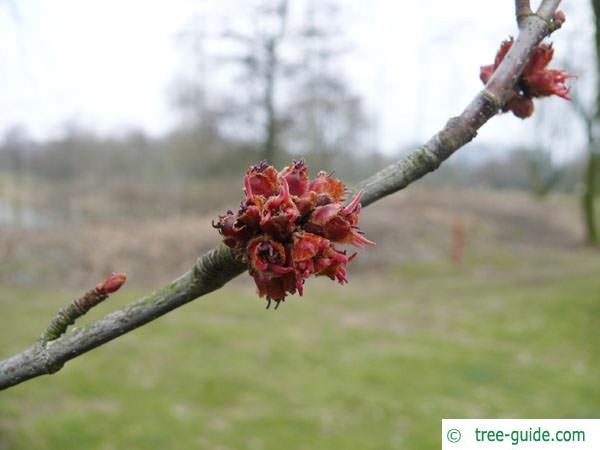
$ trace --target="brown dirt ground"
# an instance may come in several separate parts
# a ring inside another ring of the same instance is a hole
[[[359,271],[377,271],[394,270],[407,264],[449,261],[453,224],[459,220],[465,225],[465,257],[474,260],[506,254],[517,255],[521,252],[570,252],[581,248],[583,236],[576,197],[556,195],[539,202],[524,192],[435,190],[420,188],[412,188],[380,201],[364,210],[361,225],[367,236],[378,244],[376,248],[363,251],[352,270]],[[107,223],[82,223],[52,228],[22,229],[0,226],[0,283],[33,286],[44,284],[84,287],[111,271],[126,271],[131,282],[141,286],[154,286],[171,279],[186,270],[196,257],[220,241],[210,222],[219,212],[208,215],[165,215],[147,219],[123,219]]]

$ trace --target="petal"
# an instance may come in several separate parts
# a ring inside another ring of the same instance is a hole
[[[351,224],[346,220],[342,217],[338,215],[332,218],[323,228],[324,236],[329,239],[335,242],[345,243],[349,243],[352,241],[353,237],[352,233],[353,231]]]
[[[544,70],[545,68],[550,62],[553,56],[554,51],[551,44],[550,45],[543,43],[534,48],[529,61],[523,71],[523,77],[526,77],[531,74]]]
[[[312,191],[308,191],[307,193],[300,197],[295,199],[295,203],[301,217],[303,217],[309,214],[316,206],[317,200],[317,196],[316,192]]]
[[[533,97],[540,97],[556,95],[570,101],[569,93],[570,87],[565,84],[566,80],[576,77],[562,70],[543,70],[529,75],[524,78],[527,88],[527,93]]]
[[[349,204],[343,209],[342,213],[343,215],[347,215],[353,212],[356,208],[360,206],[360,201],[363,195],[364,195],[364,191],[360,190],[355,196]]]
[[[343,208],[342,204],[336,203],[330,203],[330,204],[322,206],[317,207],[313,212],[310,217],[309,222],[322,227],[328,222],[338,215],[338,214]]]
[[[278,194],[279,186],[278,173],[274,167],[267,164],[263,160],[263,162],[255,166],[248,167],[247,174],[246,193],[249,198],[253,195],[260,195],[267,197]]]
[[[283,170],[280,172],[279,176],[286,180],[289,186],[289,192],[293,195],[298,197],[304,195],[308,190],[309,183],[308,172],[305,162],[303,161],[294,161]]]
[[[352,230],[353,240],[350,242],[355,246],[362,249],[363,245],[371,246],[372,247],[376,245],[373,241],[371,241],[355,230]]]
[[[325,171],[321,171],[314,180],[310,183],[309,190],[316,192],[318,196],[321,194],[325,194],[329,198],[331,202],[338,202],[343,200],[343,195],[345,190],[345,186],[343,182],[330,176]]]
[[[329,244],[329,241],[320,236],[310,233],[302,233],[295,236],[292,249],[292,258],[294,263],[311,259],[320,251]]]

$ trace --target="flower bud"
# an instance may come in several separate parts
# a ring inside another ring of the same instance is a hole
[[[105,292],[109,294],[115,292],[120,289],[120,288],[125,282],[127,277],[126,277],[125,273],[120,272],[116,273],[113,273],[107,277],[106,277],[104,281],[98,284],[95,288],[96,291],[101,292]]]

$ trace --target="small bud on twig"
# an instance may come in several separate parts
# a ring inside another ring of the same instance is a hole
[[[117,291],[125,282],[127,277],[126,277],[125,273],[120,272],[118,273],[113,273],[107,277],[104,281],[98,284],[95,289],[99,292],[104,291],[110,294]]]
[[[99,303],[105,300],[112,293],[118,290],[126,282],[126,275],[120,272],[111,274],[93,288],[85,293],[82,297],[76,299],[64,309],[61,309],[50,323],[45,331],[40,338],[42,342],[48,342],[56,339],[66,332],[68,326],[74,323],[76,319],[82,316]]]
[[[558,10],[554,15],[551,22],[549,26],[549,33],[551,33],[562,27],[562,26],[566,20],[566,16],[564,12],[562,10]]]

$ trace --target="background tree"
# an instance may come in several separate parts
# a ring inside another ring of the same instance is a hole
[[[333,156],[341,151],[360,147],[368,125],[360,97],[354,93],[345,79],[340,58],[345,50],[344,36],[339,5],[335,2],[299,2],[260,0],[258,4],[244,5],[244,13],[250,8],[251,14],[245,16],[237,11],[230,15],[226,31],[208,32],[202,16],[197,16],[193,23],[182,35],[192,44],[187,53],[192,52],[192,75],[178,79],[172,91],[172,103],[182,115],[184,126],[218,127],[224,135],[254,143],[261,159],[284,161],[281,154],[287,152],[314,160],[318,158],[326,166],[331,167]],[[219,48],[220,56],[214,57],[213,74],[218,69],[223,80],[210,79],[216,85],[212,97],[219,99],[212,113],[206,98],[206,67],[211,56],[206,47]],[[290,6],[304,7],[303,13],[298,10],[289,18]],[[222,83],[234,73],[234,80]],[[232,89],[232,84],[244,87]]]
[[[582,199],[583,209],[588,241],[593,245],[598,245],[599,239],[597,225],[597,219],[595,207],[595,198],[599,188],[597,180],[600,167],[600,150],[598,144],[598,136],[600,124],[600,0],[592,0],[592,4],[594,13],[595,35],[596,71],[596,98],[595,111],[591,122],[589,118],[585,118],[588,141],[588,153],[584,179],[584,191]]]
[[[576,88],[573,93],[573,108],[583,125],[587,142],[587,150],[583,167],[582,180],[581,207],[587,242],[595,247],[600,243],[599,238],[597,219],[597,214],[595,203],[600,186],[597,180],[600,169],[600,150],[599,146],[600,118],[600,0],[592,0],[594,31],[594,54],[596,61],[593,71],[595,75],[595,86],[596,95],[594,101],[590,105],[586,104],[583,97]]]
[[[365,143],[361,140],[368,128],[368,122],[360,97],[354,93],[345,79],[340,58],[346,50],[340,18],[339,6],[334,2],[322,2],[308,1],[306,8],[304,22],[297,37],[301,51],[301,63],[293,89],[289,108],[292,119],[287,130],[287,141],[291,151],[304,155],[313,155],[322,167],[332,167],[334,156],[348,156],[348,152],[364,147]]]
[[[23,208],[23,196],[27,190],[24,188],[26,184],[26,156],[31,145],[31,139],[25,129],[20,126],[14,126],[5,133],[4,141],[0,155],[0,166],[4,166],[5,171],[11,174],[7,181],[0,178],[0,191],[5,190],[12,192],[9,196],[10,200],[9,204],[5,206],[13,218],[16,225],[21,225],[23,220],[22,216]]]
[[[238,102],[241,97],[246,97],[246,104],[239,107],[232,105],[228,110],[235,109],[244,111],[248,122],[252,122],[258,118],[261,122],[262,134],[260,145],[261,158],[275,163],[280,147],[280,134],[284,119],[278,109],[277,96],[280,85],[281,78],[289,69],[288,63],[284,59],[282,53],[282,46],[287,32],[288,10],[288,0],[267,0],[261,2],[256,8],[252,20],[252,31],[247,33],[242,31],[228,30],[223,33],[223,37],[229,40],[241,49],[240,53],[229,58],[230,62],[237,64],[241,72],[238,80],[248,87],[234,100]]]

